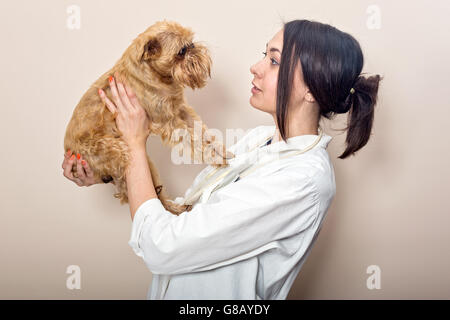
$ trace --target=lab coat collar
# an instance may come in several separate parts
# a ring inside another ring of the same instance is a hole
[[[263,126],[260,132],[258,132],[255,136],[250,138],[253,143],[250,145],[259,145],[259,148],[264,148],[266,152],[271,153],[275,153],[293,150],[301,150],[306,148],[313,144],[320,135],[301,135],[288,138],[286,141],[282,140],[275,142],[270,143],[269,145],[265,146],[264,145],[268,138],[272,137],[275,132],[276,128],[275,124],[271,126]],[[332,137],[324,133],[323,133],[322,137],[318,143],[314,148],[322,148],[326,149],[329,143],[332,139]],[[319,131],[323,129],[319,127]]]

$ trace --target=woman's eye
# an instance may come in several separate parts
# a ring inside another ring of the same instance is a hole
[[[278,65],[278,63],[275,59],[271,58],[270,61],[271,59],[272,65]],[[267,54],[267,52],[262,52],[264,56],[264,58]]]

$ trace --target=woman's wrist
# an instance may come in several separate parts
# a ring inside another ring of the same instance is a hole
[[[133,219],[135,213],[138,207],[147,200],[158,197],[158,195],[153,184],[146,151],[145,144],[138,144],[136,145],[129,145],[130,159],[126,173],[126,179],[131,218]]]
[[[144,141],[135,141],[137,142],[128,143],[128,145],[130,153],[135,152],[139,152],[146,151],[146,142]]]

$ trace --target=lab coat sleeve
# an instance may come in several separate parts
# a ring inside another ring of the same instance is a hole
[[[148,200],[139,206],[134,217],[129,244],[137,255],[142,257],[148,268],[155,274],[177,274],[209,270],[250,258],[264,252],[277,247],[277,240],[302,232],[310,227],[316,220],[319,207],[317,190],[309,177],[299,175],[283,174],[279,171],[264,177],[254,177],[250,175],[218,190],[215,203],[196,203],[191,211],[175,216],[167,212],[158,198]]]

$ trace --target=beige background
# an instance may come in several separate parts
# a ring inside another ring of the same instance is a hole
[[[112,197],[113,185],[98,185],[87,188],[78,187],[62,176],[63,140],[66,126],[76,105],[84,92],[102,73],[111,68],[134,38],[154,22],[163,19],[175,20],[196,32],[196,40],[205,41],[211,50],[213,62],[212,78],[204,89],[186,92],[188,100],[210,127],[224,131],[228,128],[249,129],[259,125],[273,125],[271,117],[251,107],[249,101],[252,76],[249,71],[251,65],[261,59],[266,43],[281,27],[281,20],[310,19],[331,24],[353,35],[361,44],[365,57],[364,72],[384,74],[371,141],[356,156],[345,160],[336,159],[344,150],[345,135],[336,130],[344,126],[345,115],[323,124],[326,133],[334,137],[328,148],[336,173],[337,193],[313,250],[292,288],[288,299],[450,299],[450,225],[448,195],[450,153],[448,126],[450,114],[449,92],[450,20],[450,1],[157,1],[4,1],[0,2],[1,74],[1,150],[0,299],[145,299],[152,275],[128,245],[131,227],[129,209]],[[173,196],[181,196],[204,165],[175,165],[170,163],[170,150],[162,145],[157,137],[148,140],[148,150]],[[77,264],[81,269],[81,290],[66,289],[66,267]],[[67,8],[74,3],[81,8],[81,27],[78,31],[67,28]],[[366,285],[370,265],[379,265],[381,272],[381,289],[369,290]],[[376,5],[380,12],[381,29],[369,28],[374,16],[369,5]]]

